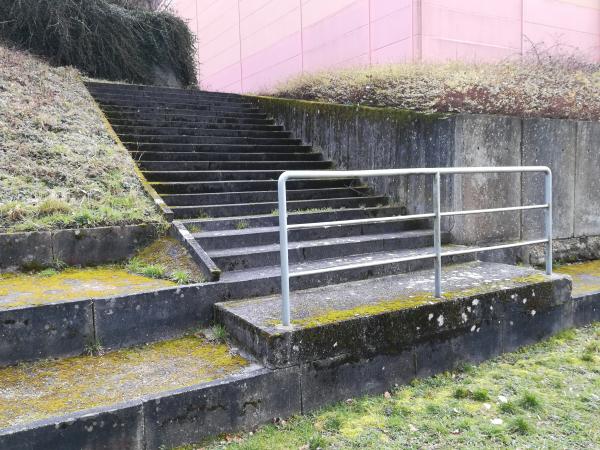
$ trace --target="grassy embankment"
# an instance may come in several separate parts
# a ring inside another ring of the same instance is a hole
[[[134,171],[134,164],[128,154],[114,143],[104,126],[100,113],[86,89],[79,73],[76,69],[51,67],[43,61],[26,53],[0,46],[0,231],[23,231],[47,229],[88,227],[156,222],[162,220],[151,201],[145,195]]]

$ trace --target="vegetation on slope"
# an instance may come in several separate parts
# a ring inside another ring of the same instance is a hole
[[[73,66],[96,78],[151,84],[156,80],[157,72],[172,72],[181,85],[196,85],[195,42],[191,31],[183,20],[166,11],[151,11],[138,8],[140,1],[122,0],[1,0],[0,5],[0,38],[31,52],[48,58],[51,63],[61,66]],[[149,6],[158,6],[157,2],[150,2]]]
[[[326,71],[299,76],[264,94],[281,97],[349,104],[393,107],[430,112],[448,112],[481,113],[590,120],[600,120],[600,64],[588,63],[576,56],[563,56],[553,57],[541,52],[534,57],[528,57],[521,61],[508,61],[492,64],[470,64],[457,62],[445,64],[402,64]]]
[[[583,449],[600,448],[600,429],[597,425],[600,408],[600,322],[593,326],[577,330],[568,330],[545,342],[502,356],[476,367],[466,366],[455,372],[415,381],[409,386],[400,387],[389,393],[347,401],[321,410],[314,414],[277,422],[251,434],[225,436],[216,441],[185,447],[180,449],[300,449],[423,449],[544,448]]]
[[[100,113],[85,87],[78,72],[71,68],[52,68],[42,61],[25,53],[0,47],[0,228],[15,231],[139,223],[161,220],[153,204],[144,194],[134,171],[134,163],[126,152],[116,145],[106,131]]]

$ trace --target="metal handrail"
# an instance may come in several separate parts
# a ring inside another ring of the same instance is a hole
[[[290,322],[288,239],[288,229],[306,229],[324,226],[334,226],[414,220],[432,218],[434,222],[434,252],[430,253],[386,260],[372,261],[334,267],[296,272],[295,276],[315,274],[330,271],[423,259],[434,259],[435,281],[434,291],[435,297],[440,298],[442,293],[441,280],[442,257],[517,247],[545,243],[545,261],[547,274],[552,275],[552,172],[547,166],[508,166],[506,167],[473,167],[394,169],[371,170],[335,171],[320,170],[316,171],[286,171],[278,178],[278,193],[282,307],[282,325],[288,327]],[[429,213],[375,218],[306,223],[287,225],[286,182],[291,179],[309,179],[396,176],[401,175],[433,175],[433,212]],[[441,212],[440,179],[442,175],[452,174],[497,173],[531,173],[545,173],[544,193],[545,199],[543,204],[472,210]],[[441,243],[441,218],[448,216],[493,213],[497,212],[534,210],[545,209],[545,238],[483,247],[479,247],[442,252]]]

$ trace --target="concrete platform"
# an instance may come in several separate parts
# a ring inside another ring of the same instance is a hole
[[[292,327],[286,330],[280,326],[281,299],[275,296],[216,304],[216,318],[226,326],[232,336],[245,348],[269,367],[282,367],[331,358],[348,357],[359,359],[384,354],[393,354],[410,351],[423,342],[430,346],[460,336],[467,337],[463,345],[477,345],[481,358],[502,352],[501,347],[512,349],[552,332],[549,327],[564,327],[562,307],[570,301],[571,280],[563,275],[547,276],[535,269],[492,263],[474,262],[446,267],[443,276],[443,299],[432,297],[433,272],[429,270],[331,286],[292,293]],[[564,315],[565,320],[573,320],[568,310]]]

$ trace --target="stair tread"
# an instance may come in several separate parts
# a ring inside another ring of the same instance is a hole
[[[309,199],[305,200],[290,200],[286,203],[290,204],[294,203],[311,202],[317,200],[325,202],[335,200],[341,201],[342,200],[350,200],[354,201],[357,200],[380,199],[384,199],[388,197],[383,196],[379,196],[371,195],[373,196],[349,197],[334,197],[323,199],[317,199],[313,200]],[[225,204],[195,205],[181,206],[171,206],[171,209],[176,210],[180,210],[196,208],[211,208],[215,207],[228,206],[247,205],[249,203],[227,203]],[[273,202],[250,202],[251,204],[256,205],[267,205],[269,204],[276,205],[279,203],[275,201]]]
[[[313,270],[328,269],[332,271],[337,270],[342,270],[346,267],[363,263],[386,264],[386,262],[393,259],[416,256],[420,256],[433,253],[433,247],[423,247],[414,249],[404,249],[380,252],[364,253],[348,256],[306,261],[290,264],[290,276],[296,276],[294,274],[302,271]],[[224,272],[221,276],[221,280],[225,282],[238,281],[279,277],[280,273],[280,265],[270,266]],[[453,245],[451,248],[456,249],[470,247]],[[450,246],[443,246],[443,249],[448,249]]]
[[[425,237],[434,235],[431,230],[413,230],[409,231],[403,231],[383,233],[377,233],[351,236],[309,240],[291,241],[287,244],[289,249],[293,249],[333,245],[348,244],[389,239]],[[215,257],[241,255],[279,251],[280,247],[279,244],[262,245],[241,247],[235,247],[226,249],[212,250],[207,251],[210,257]],[[278,230],[278,227],[264,227],[269,228]]]

